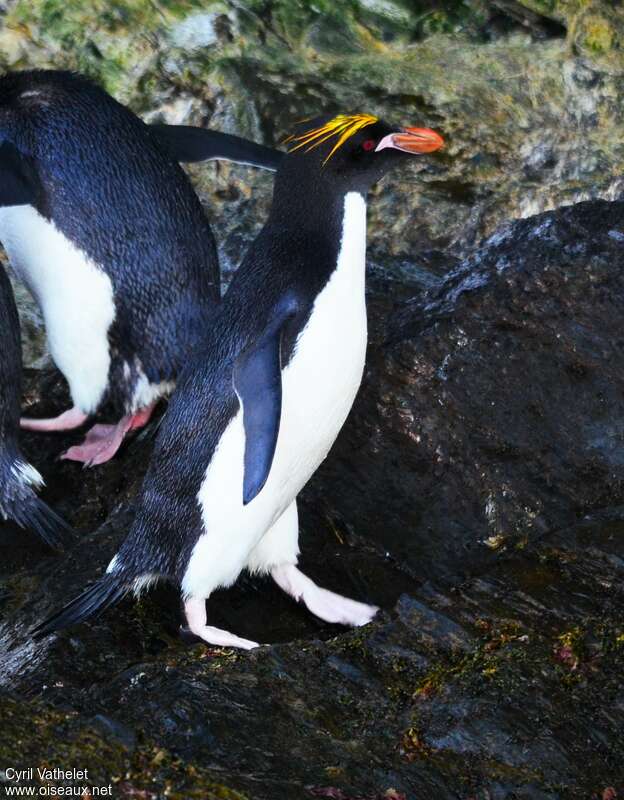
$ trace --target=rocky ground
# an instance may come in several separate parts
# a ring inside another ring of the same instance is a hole
[[[209,601],[213,623],[271,644],[249,654],[207,648],[180,637],[177,592],[165,587],[100,619],[35,644],[28,629],[102,570],[126,532],[152,444],[149,434],[132,441],[114,462],[90,472],[54,459],[77,436],[24,436],[25,451],[48,479],[46,498],[74,524],[79,536],[65,557],[51,556],[30,534],[0,525],[0,767],[41,765],[88,768],[92,784],[110,784],[119,798],[336,798],[340,800],[577,800],[624,797],[624,422],[624,277],[624,203],[582,198],[618,198],[622,155],[622,11],[610,2],[403,3],[356,0],[342,4],[269,2],[185,3],[17,1],[6,4],[0,55],[7,67],[70,66],[91,72],[145,117],[209,124],[277,143],[291,120],[321,108],[368,111],[441,129],[450,145],[430,166],[387,179],[371,201],[369,288],[371,340],[365,381],[351,417],[328,459],[301,496],[303,567],[326,586],[381,605],[380,617],[365,629],[349,631],[319,623],[265,582],[246,580]],[[236,168],[198,166],[192,172],[218,233],[226,273],[233,269],[269,206],[271,178]],[[68,400],[59,377],[46,363],[37,315],[20,299],[28,365],[25,403],[34,416],[61,409]]]

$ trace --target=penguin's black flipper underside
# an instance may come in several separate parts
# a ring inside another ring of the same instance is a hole
[[[273,171],[277,169],[284,155],[282,152],[240,137],[212,130],[192,126],[178,125],[152,124],[150,127],[162,144],[176,161],[188,163],[210,160],[225,160],[257,167]]]
[[[295,298],[288,296],[282,301],[274,312],[268,325],[258,340],[238,357],[233,372],[234,387],[242,405],[245,439],[243,503],[248,504],[259,494],[267,480],[275,452],[279,430],[282,400],[281,359],[281,340],[284,327],[298,311],[298,304]]]
[[[41,188],[38,177],[33,167],[14,145],[5,141],[0,146],[0,206],[4,207],[26,205],[34,205],[41,192]]]

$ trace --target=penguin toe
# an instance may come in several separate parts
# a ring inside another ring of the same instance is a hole
[[[107,462],[115,455],[122,443],[126,433],[126,428],[120,423],[116,425],[107,425],[99,424],[94,426],[88,433],[82,444],[71,447],[59,457],[63,460],[70,460],[83,463],[85,467],[97,466]]]
[[[193,634],[198,638],[207,643],[215,646],[248,650],[254,649],[262,646],[257,642],[243,638],[224,630],[211,626],[206,625],[189,630]]]
[[[359,602],[322,588],[316,587],[316,592],[307,592],[303,597],[305,603],[311,612],[325,621],[336,624],[341,624],[353,627],[360,627],[369,623],[379,611],[378,607]]]
[[[283,564],[272,569],[271,574],[276,583],[288,594],[298,601],[302,601],[313,614],[326,622],[358,627],[368,624],[379,611],[378,607],[360,602],[346,597],[319,586],[293,564]]]

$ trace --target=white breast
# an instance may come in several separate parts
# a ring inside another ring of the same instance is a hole
[[[0,208],[0,239],[9,257],[12,267],[27,286],[40,306],[44,317],[52,357],[68,381],[73,401],[85,414],[95,411],[107,387],[110,357],[107,333],[116,315],[111,280],[97,265],[81,252],[51,223],[30,206]]]
[[[208,468],[198,496],[205,529],[192,554],[182,586],[185,595],[207,596],[215,587],[231,585],[246,564],[251,551],[274,522],[290,504],[328,453],[349,412],[361,381],[364,366],[367,336],[365,292],[366,206],[362,195],[350,192],[345,199],[341,247],[335,271],[315,302],[309,321],[299,336],[294,355],[282,375],[282,414],[275,456],[267,484],[248,506],[242,505],[244,442],[242,411],[231,421]]]

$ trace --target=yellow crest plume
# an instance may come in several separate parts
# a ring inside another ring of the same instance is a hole
[[[323,166],[345,142],[358,131],[367,126],[377,122],[378,118],[374,116],[365,114],[349,115],[340,114],[335,117],[320,127],[310,130],[298,136],[292,135],[286,139],[284,143],[297,143],[289,149],[289,153],[304,147],[306,153],[317,147],[332,137],[337,136],[338,140],[323,162]]]

